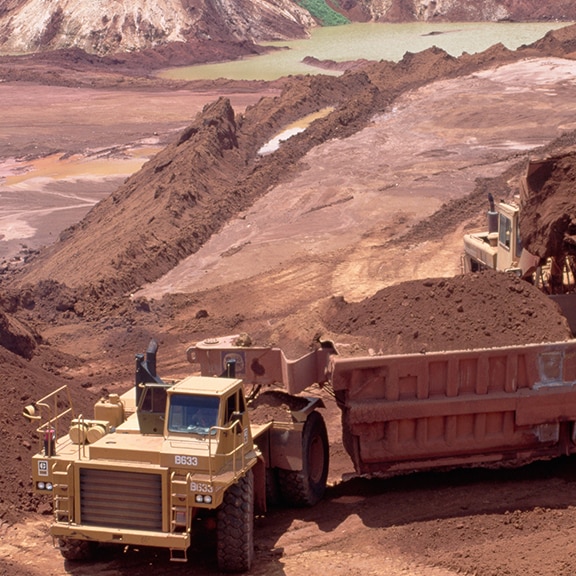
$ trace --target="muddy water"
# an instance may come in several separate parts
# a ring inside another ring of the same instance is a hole
[[[4,185],[9,189],[14,186],[40,179],[47,178],[57,180],[76,178],[103,177],[120,177],[129,175],[140,169],[143,163],[152,155],[158,152],[161,148],[148,147],[130,152],[130,155],[124,158],[111,158],[87,157],[82,154],[67,156],[57,154],[22,162],[12,163],[13,170],[4,167]]]
[[[56,240],[57,233],[79,221],[89,209],[116,189],[124,179],[138,170],[161,147],[146,146],[127,151],[112,158],[95,153],[66,155],[54,154],[44,157],[20,161],[8,159],[0,164],[0,257],[11,257],[23,249],[41,244],[49,244]],[[34,239],[31,246],[27,244]]]
[[[232,62],[176,68],[164,71],[159,75],[167,78],[188,79],[211,79],[222,78],[254,80],[271,80],[290,74],[330,73],[304,64],[302,60],[307,56],[338,61],[362,59],[399,61],[406,52],[418,52],[434,46],[440,47],[456,57],[464,52],[475,53],[482,51],[499,42],[513,50],[524,44],[529,44],[542,37],[550,30],[566,26],[568,23],[503,23],[485,22],[481,23],[411,23],[393,24],[361,23],[338,27],[317,28],[313,31],[310,40],[271,42],[265,44],[287,49],[269,54]]]
[[[313,121],[325,117],[335,109],[332,107],[326,107],[314,113],[307,115],[288,125],[278,134],[276,135],[259,149],[258,154],[263,155],[270,154],[279,148],[281,142],[288,140],[291,137],[304,131]]]

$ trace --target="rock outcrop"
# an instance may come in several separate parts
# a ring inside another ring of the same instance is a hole
[[[192,41],[213,42],[252,42],[304,37],[315,24],[309,13],[291,0],[223,0],[219,2],[209,2],[205,0],[137,0],[86,2],[82,0],[59,0],[53,3],[42,0],[14,0],[0,7],[0,51],[9,53],[46,51],[50,50],[79,48],[89,53],[103,55],[121,52],[130,52],[154,48],[172,43],[184,43]]]
[[[230,43],[240,46],[246,43],[252,45],[264,40],[278,40],[306,37],[317,22],[310,13],[293,0],[221,0],[214,2],[203,0],[135,0],[86,2],[82,0],[6,0],[0,7],[0,53],[24,53],[79,48],[90,54],[103,55],[149,50],[169,46]],[[325,3],[352,21],[400,22],[421,21],[528,21],[551,20],[576,21],[576,5],[568,0],[559,0],[553,3],[543,3],[538,0],[394,0],[339,0]],[[239,49],[238,56],[246,52]]]
[[[538,0],[365,0],[343,0],[333,7],[353,20],[368,20],[386,22],[427,21],[450,21],[454,22],[475,21],[522,21],[563,20],[570,21],[576,19],[576,5],[568,0],[562,0],[552,3],[544,3]]]

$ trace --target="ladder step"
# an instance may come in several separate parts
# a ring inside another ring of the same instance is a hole
[[[170,552],[170,559],[171,561],[180,562],[187,562],[187,550],[185,549],[172,549],[171,547]]]

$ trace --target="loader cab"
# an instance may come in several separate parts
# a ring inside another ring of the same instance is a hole
[[[218,425],[219,420],[218,416],[220,401],[219,397],[194,394],[173,394],[171,398],[167,425],[168,433],[193,433],[202,435],[206,435],[210,433],[215,434],[216,431],[214,427]]]
[[[464,235],[463,272],[474,272],[489,269],[516,273],[520,275],[521,271],[519,264],[523,249],[519,229],[519,209],[516,204],[501,201],[496,208],[491,200],[490,208],[487,215],[488,224],[486,230]]]

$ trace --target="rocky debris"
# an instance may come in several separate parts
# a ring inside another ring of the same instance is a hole
[[[369,61],[365,59],[361,59],[349,61],[336,61],[329,59],[323,59],[321,60],[312,56],[306,56],[301,60],[304,64],[324,70],[339,71],[343,72],[349,70],[354,70],[368,63]]]
[[[378,0],[342,0],[338,2],[329,2],[332,7],[353,21],[365,21],[396,22],[419,21],[440,22],[449,21],[453,22],[478,21],[513,21],[574,20],[576,14],[574,5],[568,0],[560,0],[553,3],[543,3],[538,0],[503,0],[496,3],[486,0],[433,1],[425,0],[392,0],[385,2]]]
[[[343,335],[354,337],[353,345],[342,348],[341,353],[365,354],[370,351],[377,354],[423,353],[446,350],[460,350],[569,340],[572,336],[566,320],[557,305],[537,288],[513,275],[494,271],[452,277],[412,281],[385,288],[361,302],[346,302],[343,298],[333,297],[323,314],[325,324],[337,342]]]
[[[32,329],[27,327],[21,322],[1,311],[0,312],[0,346],[24,358],[29,359],[31,358],[37,345],[41,340],[40,336]]]

